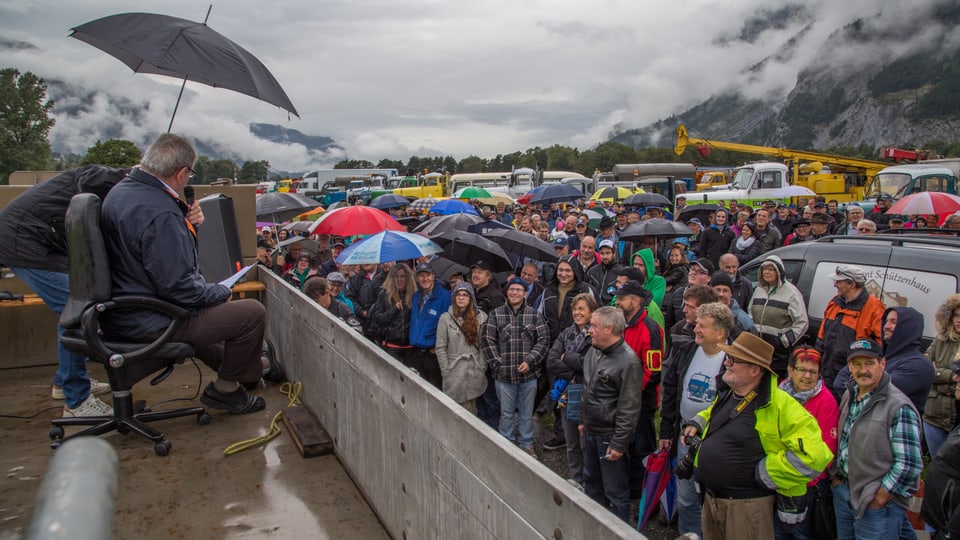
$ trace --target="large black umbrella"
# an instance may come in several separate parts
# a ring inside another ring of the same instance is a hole
[[[585,195],[578,189],[568,184],[552,184],[541,187],[543,188],[532,195],[529,200],[529,204],[547,204],[574,201],[581,198],[585,198]]]
[[[318,202],[308,197],[296,193],[280,192],[271,192],[259,195],[256,199],[256,216],[258,221],[273,221],[277,223],[286,221],[306,211],[321,206]]]
[[[477,215],[462,213],[432,217],[417,227],[412,231],[431,237],[447,230],[457,230],[466,231],[469,226],[484,222],[485,219]]]
[[[619,235],[621,239],[629,241],[640,241],[643,237],[670,238],[689,236],[694,233],[686,224],[675,221],[658,218],[653,218],[634,223],[627,226]]]
[[[369,206],[382,210],[388,210],[388,209],[404,207],[409,205],[411,201],[405,197],[395,194],[389,193],[378,196],[369,203]]]
[[[124,13],[95,20],[73,28],[71,36],[87,43],[119,59],[135,72],[164,75],[180,79],[194,81],[214,87],[226,88],[267,102],[282,108],[299,117],[298,113],[282,88],[267,68],[253,55],[235,43],[207,26],[206,20],[202,23],[165,15],[146,13]],[[170,122],[169,132],[183,93],[183,85]]]
[[[557,262],[558,258],[555,250],[552,245],[531,234],[508,228],[495,228],[484,231],[484,236],[501,246],[505,252],[512,253],[538,261],[551,262]]]
[[[630,196],[623,200],[622,205],[626,206],[649,207],[665,207],[672,206],[673,203],[666,197],[657,193],[638,193]]]
[[[719,207],[717,204],[697,204],[695,205],[690,205],[685,207],[676,218],[680,222],[686,223],[695,217],[698,218],[703,226],[708,226],[710,223],[710,215],[715,214]]]
[[[468,267],[478,262],[482,261],[491,266],[493,272],[505,272],[513,270],[514,266],[505,252],[498,244],[477,234],[459,230],[446,230],[441,233],[430,238],[445,250],[439,256],[453,261]]]

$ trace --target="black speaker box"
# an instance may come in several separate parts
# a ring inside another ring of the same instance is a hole
[[[198,200],[204,215],[204,222],[197,230],[199,259],[201,272],[207,282],[219,282],[243,268],[243,257],[239,232],[232,198],[221,194],[212,194]]]

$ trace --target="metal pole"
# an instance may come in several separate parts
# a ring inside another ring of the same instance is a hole
[[[168,133],[170,133],[172,129],[172,125],[174,121],[185,87],[188,78],[184,77],[178,97],[175,106],[171,119],[168,125]],[[204,20],[202,24],[206,25],[210,15],[212,8],[212,4],[210,4]]]

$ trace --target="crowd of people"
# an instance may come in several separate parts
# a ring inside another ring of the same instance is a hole
[[[783,263],[771,249],[828,235],[874,234],[886,228],[926,226],[921,217],[888,216],[889,200],[883,196],[869,215],[852,203],[841,213],[835,202],[811,199],[799,207],[769,202],[753,211],[731,200],[710,214],[690,220],[689,237],[622,239],[619,234],[630,224],[664,214],[660,209],[629,208],[602,201],[609,214],[593,226],[578,204],[476,206],[479,214],[550,242],[556,251],[557,261],[528,260],[514,273],[495,274],[488,260],[460,261],[469,271],[438,276],[430,258],[351,267],[334,262],[345,239],[320,235],[318,255],[307,261],[295,242],[281,258],[269,257],[275,230],[261,230],[261,261],[309,294],[313,283],[342,283],[342,305],[349,302],[355,326],[383,350],[424,377],[524,451],[537,457],[533,427],[536,411],[554,411],[555,422],[542,444],[542,452],[565,448],[570,481],[626,522],[631,501],[641,494],[645,457],[658,449],[690,463],[691,474],[678,480],[678,533],[697,533],[706,538],[813,538],[817,518],[827,514],[839,538],[915,537],[905,513],[923,470],[922,452],[935,457],[956,426],[956,381],[950,366],[960,351],[960,295],[948,299],[936,321],[941,334],[925,354],[920,348],[924,317],[912,307],[887,308],[864,288],[867,273],[856,265],[840,264],[832,276],[835,292],[824,313],[808,314],[803,295],[786,277]],[[739,273],[741,265],[761,258],[756,287]],[[950,507],[928,522],[937,531],[947,532]],[[941,226],[960,229],[960,216],[949,216]],[[956,453],[941,462],[960,471]],[[810,314],[823,320],[819,328],[810,329]]]

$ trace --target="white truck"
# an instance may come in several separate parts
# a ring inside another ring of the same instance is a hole
[[[789,204],[792,198],[801,197],[812,197],[816,195],[813,191],[805,187],[791,185],[789,181],[789,170],[783,163],[769,162],[761,162],[748,164],[738,168],[734,172],[732,181],[728,189],[711,189],[686,194],[688,204],[693,204],[722,201],[734,199],[739,203],[743,203],[750,207],[757,208],[761,207],[764,201],[770,200]]]

